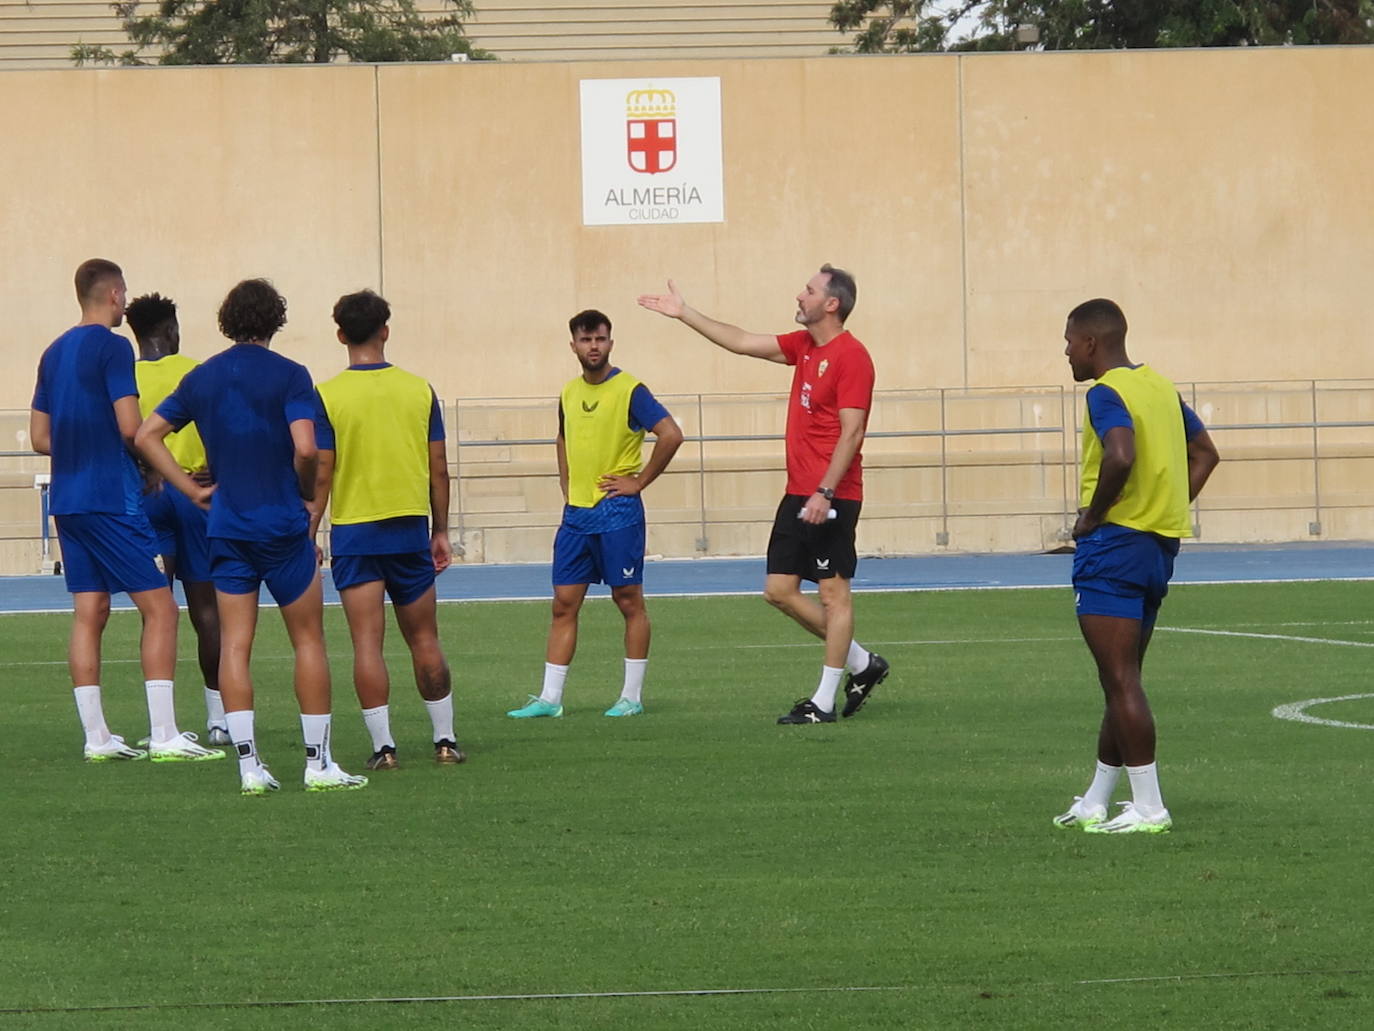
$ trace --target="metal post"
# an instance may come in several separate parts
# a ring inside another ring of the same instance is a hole
[[[948,546],[949,542],[948,479],[946,402],[946,388],[939,388],[940,419],[941,490],[942,530],[936,533],[936,546]]]
[[[707,532],[707,523],[705,493],[706,489],[705,478],[705,432],[703,395],[697,394],[698,430],[699,493],[700,503],[700,534],[695,543],[696,550],[701,553],[706,553],[709,549],[709,540]]]
[[[1319,440],[1316,381],[1311,382],[1311,417],[1314,499],[1314,512],[1315,520],[1309,524],[1309,535],[1319,537],[1322,533],[1322,509],[1321,498]]]

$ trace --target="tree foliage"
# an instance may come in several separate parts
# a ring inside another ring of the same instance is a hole
[[[1046,50],[1255,45],[1357,44],[1374,42],[1374,0],[836,0],[829,20],[839,31],[855,33],[846,51],[874,53],[962,50],[1008,50],[1017,48],[1015,28],[1035,26],[1039,33],[1038,47]]]
[[[166,65],[326,63],[342,58],[358,62],[445,61],[458,52],[476,60],[493,58],[489,53],[474,49],[464,34],[463,19],[473,14],[472,0],[441,0],[441,14],[420,14],[413,0],[158,0],[149,14],[140,14],[141,0],[120,0],[111,4],[133,46],[117,54],[109,48],[77,45],[71,53],[75,64],[97,63],[146,64],[144,50],[157,49],[156,63]]]

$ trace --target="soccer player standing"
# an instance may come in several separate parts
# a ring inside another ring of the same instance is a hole
[[[159,482],[143,492],[142,503],[154,531],[169,586],[174,576],[182,580],[190,620],[197,635],[199,664],[204,681],[208,739],[211,744],[230,744],[223,706],[218,687],[219,623],[214,587],[211,580],[206,511],[169,484]],[[155,293],[132,300],[124,316],[138,343],[139,358],[134,364],[141,416],[145,420],[199,362],[180,353],[180,336],[176,305],[172,300]],[[210,485],[204,445],[193,423],[166,438],[167,446],[182,468],[200,485]]]
[[[817,689],[777,720],[781,725],[835,722],[835,698],[846,670],[844,717],[853,716],[889,673],[889,663],[855,641],[851,581],[857,567],[855,533],[863,498],[861,449],[872,401],[874,367],[867,349],[843,326],[856,301],[856,283],[847,272],[827,264],[810,278],[798,296],[795,321],[805,328],[779,336],[751,333],[705,316],[688,305],[670,279],[668,295],[641,295],[640,305],[679,320],[728,352],[795,366],[785,432],[787,483],[767,547],[766,600],[825,642],[825,657]],[[801,579],[817,582],[820,604],[801,593]]]
[[[642,493],[664,470],[684,440],[680,427],[644,384],[609,363],[613,344],[610,319],[597,310],[584,310],[570,319],[571,348],[583,371],[564,386],[560,396],[556,454],[565,507],[553,549],[552,577],[554,594],[542,692],[506,715],[515,718],[561,717],[564,685],[576,649],[579,615],[589,583],[606,583],[625,621],[624,677],[621,695],[603,715],[620,718],[643,713],[642,693],[647,665],[651,631],[643,594],[646,527]],[[642,463],[642,444],[647,431],[657,438],[647,463]]]
[[[1099,734],[1096,771],[1089,790],[1053,823],[1099,833],[1165,832],[1172,827],[1171,815],[1162,801],[1155,759],[1155,723],[1142,685],[1141,668],[1182,537],[1192,536],[1189,503],[1198,495],[1220,458],[1203,424],[1182,399],[1171,382],[1145,364],[1131,364],[1126,351],[1127,322],[1119,306],[1108,299],[1093,299],[1078,306],[1067,316],[1065,352],[1076,382],[1096,381],[1087,393],[1082,435],[1080,506],[1072,534],[1077,543],[1072,576],[1080,630],[1096,663],[1106,707]],[[1107,808],[1124,765],[1133,796],[1117,817],[1107,820]]]
[[[452,549],[448,538],[449,480],[442,410],[428,382],[387,362],[390,309],[387,301],[369,289],[340,297],[333,310],[338,339],[348,348],[348,369],[320,385],[316,429],[319,463],[309,531],[313,541],[332,490],[331,531],[332,573],[348,622],[354,650],[354,683],[374,751],[366,765],[369,770],[395,769],[399,764],[389,718],[389,677],[383,653],[385,626],[384,597],[390,595],[399,629],[410,651],[417,687],[431,718],[435,762],[457,764],[467,758],[455,740],[450,670],[438,637],[435,578],[452,564]]]
[[[165,446],[166,435],[194,421],[202,437],[216,484],[209,508],[208,534],[221,628],[220,686],[229,733],[238,754],[242,793],[259,796],[280,787],[256,753],[250,658],[257,620],[260,585],[265,584],[278,605],[295,654],[294,680],[306,752],[305,786],[311,791],[362,788],[368,778],[350,775],[334,763],[330,752],[331,686],[323,632],[322,590],[315,549],[307,533],[309,517],[303,500],[314,496],[317,460],[314,426],[316,398],[307,369],[269,350],[271,339],[286,322],[286,302],[268,281],[257,279],[242,281],[228,293],[218,312],[219,329],[234,344],[188,373],[175,390],[140,427],[136,442],[150,464],[176,487],[194,498],[196,485]]]
[[[151,759],[155,761],[197,761],[224,758],[223,751],[203,748],[176,727],[173,699],[178,611],[168,586],[154,559],[156,543],[140,502],[142,481],[130,450],[140,420],[132,351],[127,341],[111,331],[123,321],[127,289],[120,266],[103,259],[90,259],[77,268],[74,282],[83,320],[48,346],[40,360],[30,419],[30,436],[35,452],[51,456],[51,510],[55,518],[67,587],[73,596],[74,621],[69,646],[69,665],[78,712],[85,735],[84,756],[90,761]],[[110,593],[126,591],[142,616],[143,628],[140,651],[150,722],[149,751],[131,747],[109,730],[103,712],[100,681],[102,636],[110,613]]]

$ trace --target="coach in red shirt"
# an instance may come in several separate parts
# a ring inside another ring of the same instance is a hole
[[[765,599],[825,642],[825,660],[817,689],[777,720],[781,725],[835,722],[836,694],[847,670],[843,716],[850,717],[863,706],[873,688],[887,676],[889,664],[854,641],[851,581],[856,569],[855,531],[862,504],[862,444],[872,400],[874,369],[868,350],[843,326],[856,301],[856,284],[851,274],[826,264],[810,279],[797,297],[796,320],[804,329],[777,336],[751,333],[705,316],[688,305],[671,279],[668,294],[640,296],[641,306],[679,320],[727,351],[794,366],[786,429],[787,488],[778,509],[767,551]],[[801,592],[802,578],[818,583],[820,604]]]

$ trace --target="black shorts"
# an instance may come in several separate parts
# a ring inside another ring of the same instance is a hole
[[[819,525],[803,522],[798,515],[809,498],[798,495],[785,495],[778,508],[767,550],[767,573],[798,576],[809,581],[817,581],[836,576],[852,580],[856,570],[855,532],[862,505],[860,501],[836,499],[829,504],[836,512],[836,518]]]

